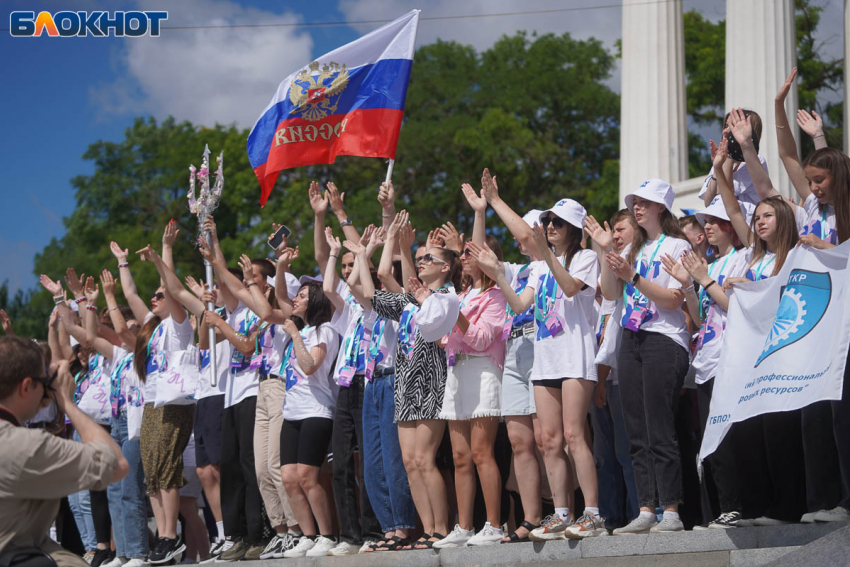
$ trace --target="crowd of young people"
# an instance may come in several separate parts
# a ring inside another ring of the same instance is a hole
[[[111,242],[126,306],[117,303],[117,283],[107,268],[96,281],[69,270],[63,283],[41,276],[56,302],[47,342],[54,361],[71,359],[78,384],[77,403],[96,421],[109,430],[128,460],[131,474],[105,491],[74,495],[68,500],[92,566],[135,567],[180,559],[212,561],[353,554],[629,534],[850,519],[850,397],[846,379],[842,400],[756,417],[734,425],[694,488],[694,448],[705,427],[722,346],[730,295],[738,283],[776,275],[794,246],[833,247],[850,237],[850,157],[827,146],[818,114],[800,111],[796,119],[818,149],[801,163],[783,106],[794,72],[776,98],[776,133],[782,162],[802,202],[780,198],[756,149],[762,135],[759,115],[734,108],[726,117],[721,143],[712,143],[713,166],[702,192],[706,207],[689,217],[676,218],[671,184],[651,178],[625,197],[626,208],[601,224],[573,199],[558,199],[550,209],[517,212],[504,200],[495,178],[485,168],[479,192],[466,183],[461,189],[475,219],[468,239],[449,222],[430,231],[421,245],[405,211],[396,212],[392,184],[382,184],[378,194],[383,216],[378,226],[346,216],[343,197],[334,184],[309,186],[317,276],[291,274],[300,249],[280,243],[272,259],[241,256],[235,269],[221,253],[214,219],[208,218],[197,248],[216,273],[213,289],[175,273],[171,249],[180,232],[173,221],[164,230],[161,252],[147,245],[134,258],[154,263],[162,282],[146,303],[136,290],[129,251]],[[497,221],[498,234],[508,229],[526,262],[510,264],[485,225]],[[216,524],[210,539],[194,505],[201,492]],[[152,509],[157,531],[149,549],[147,502]],[[328,212],[337,218],[343,241],[327,223]]]

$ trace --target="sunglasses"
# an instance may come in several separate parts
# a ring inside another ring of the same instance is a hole
[[[468,248],[463,251],[462,255],[467,258],[472,256],[472,251]]]
[[[443,264],[449,263],[445,261],[429,253],[428,253],[418,259],[418,263],[426,263],[430,264],[434,262],[442,263]]]
[[[555,230],[559,230],[565,226],[565,221],[564,221],[558,217],[554,216],[547,216],[540,220],[544,229],[546,228],[550,223]]]
[[[155,300],[160,301],[162,301],[165,297],[163,292],[155,292],[151,297],[151,301]]]
[[[44,397],[47,397],[48,392],[56,391],[50,386],[56,378],[59,372],[55,372],[55,373],[49,376],[35,377],[31,377],[32,380],[39,383],[43,385],[44,391]]]

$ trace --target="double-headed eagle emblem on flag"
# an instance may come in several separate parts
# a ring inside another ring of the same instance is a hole
[[[325,65],[319,70],[319,61],[312,61],[307,69],[303,69],[293,78],[289,91],[289,99],[295,107],[290,111],[290,115],[298,115],[305,120],[313,122],[318,121],[336,112],[339,96],[349,84],[349,72],[344,63],[341,67],[336,61]]]

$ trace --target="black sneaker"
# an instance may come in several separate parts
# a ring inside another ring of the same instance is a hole
[[[114,553],[108,549],[101,549],[97,548],[95,552],[91,562],[91,567],[99,567],[103,564],[110,562],[115,557]]]
[[[152,564],[162,564],[170,561],[187,549],[181,537],[179,535],[176,539],[166,538],[160,538],[157,546],[154,552],[150,554],[149,561]]]
[[[739,520],[741,520],[741,513],[736,511],[723,513],[716,519],[709,523],[708,528],[711,529],[725,529],[736,528]]]

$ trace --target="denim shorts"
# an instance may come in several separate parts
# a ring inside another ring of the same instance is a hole
[[[508,340],[506,346],[506,355],[502,381],[502,393],[501,416],[524,416],[536,413],[533,390],[530,380],[532,371],[534,356],[534,337],[521,336],[516,338]]]

